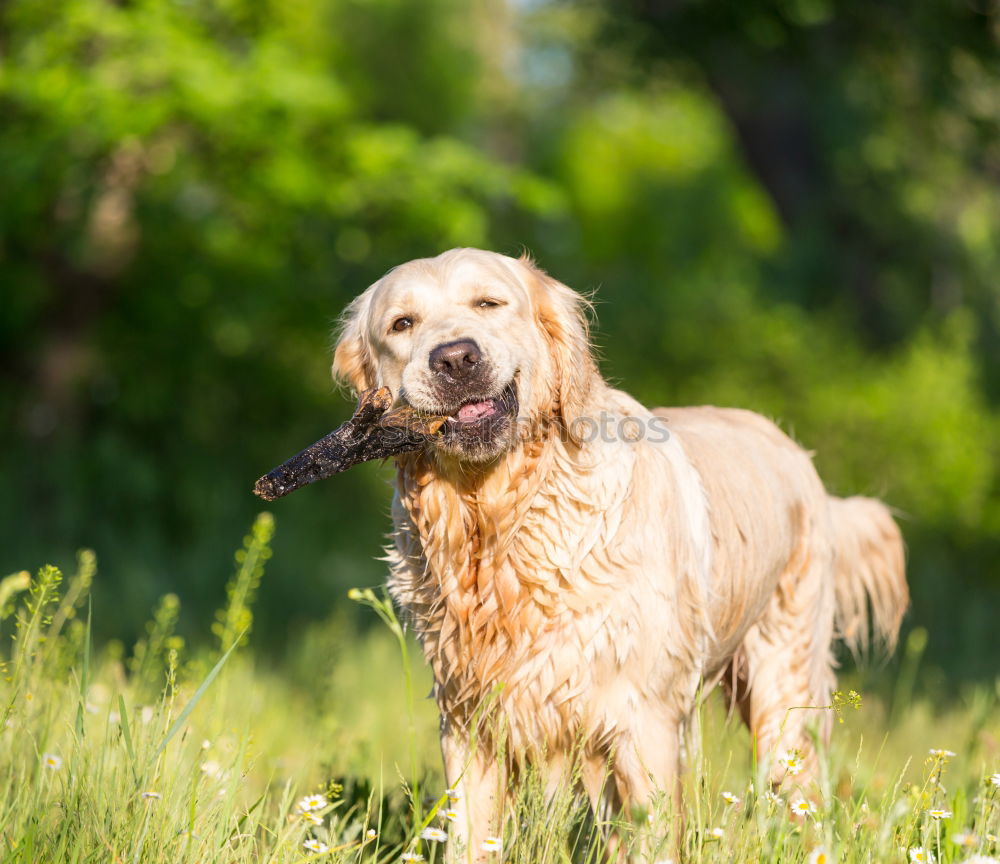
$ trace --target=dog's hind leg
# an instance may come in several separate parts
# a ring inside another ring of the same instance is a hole
[[[784,780],[803,785],[811,778],[817,767],[815,750],[810,735],[810,727],[815,726],[821,741],[828,740],[831,724],[830,699],[835,682],[832,650],[834,605],[831,550],[806,536],[798,552],[789,563],[762,619],[748,631],[741,648],[747,690],[738,689],[741,711],[755,739],[757,758],[768,765],[770,780],[776,785]]]

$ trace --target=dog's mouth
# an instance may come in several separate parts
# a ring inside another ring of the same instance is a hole
[[[516,420],[518,410],[517,375],[495,396],[478,395],[462,402],[450,411],[441,411],[448,416],[439,434],[432,439],[434,448],[449,453],[463,461],[482,462],[491,460],[510,447],[515,438]]]
[[[498,420],[517,413],[517,399],[515,382],[513,378],[498,396],[479,399],[473,399],[463,403],[449,415],[446,425],[456,431],[471,432],[477,427],[485,427]]]

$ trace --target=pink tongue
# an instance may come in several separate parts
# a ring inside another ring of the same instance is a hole
[[[471,403],[463,405],[457,413],[457,419],[462,422],[473,422],[494,413],[494,404],[492,399],[484,401]]]

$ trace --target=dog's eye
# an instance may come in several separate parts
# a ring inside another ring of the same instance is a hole
[[[497,307],[501,305],[499,301],[494,300],[486,298],[484,298],[477,301],[476,306],[479,308],[490,308]]]
[[[392,330],[399,332],[404,331],[412,327],[413,323],[412,318],[407,316],[403,316],[396,319],[395,320],[392,325]]]

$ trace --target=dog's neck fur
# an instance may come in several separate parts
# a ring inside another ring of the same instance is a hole
[[[568,479],[586,477],[587,467],[579,465],[579,451],[567,441],[558,421],[542,422],[537,437],[522,443],[490,466],[470,468],[427,452],[399,459],[398,502],[405,514],[405,533],[414,548],[393,550],[393,595],[408,611],[435,676],[438,700],[449,716],[470,719],[498,682],[504,682],[503,704],[541,705],[561,686],[571,684],[558,669],[548,676],[525,660],[558,617],[573,613],[574,592],[564,578],[568,562],[559,560],[546,533],[553,524],[563,525],[568,537],[587,531],[581,522],[594,507],[588,490]],[[572,471],[562,463],[573,461]]]

